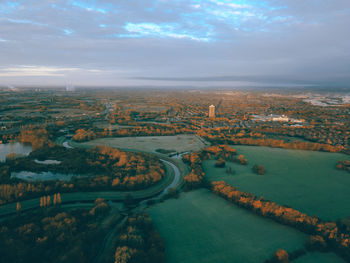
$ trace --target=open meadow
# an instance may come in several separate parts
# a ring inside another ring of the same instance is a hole
[[[81,144],[91,146],[104,145],[116,148],[127,149],[132,149],[149,152],[156,152],[157,149],[161,149],[176,152],[198,151],[206,147],[202,140],[195,135],[177,135],[173,136],[147,136],[131,137],[103,138],[90,141]]]
[[[309,253],[299,258],[294,261],[291,262],[295,263],[336,263],[345,262],[335,254],[334,253],[330,253],[312,252],[314,253]]]
[[[258,196],[262,196],[279,204],[289,206],[311,215],[315,215],[325,220],[335,220],[350,216],[350,174],[344,171],[337,170],[335,167],[338,160],[350,160],[350,156],[333,153],[293,150],[253,146],[234,146],[238,153],[244,155],[248,161],[248,165],[242,165],[234,163],[225,164],[231,168],[237,173],[233,174],[227,174],[225,168],[214,168],[215,160],[204,161],[203,168],[207,178],[214,181],[224,180],[230,185],[238,187],[241,191],[250,192]],[[265,175],[259,175],[253,173],[252,167],[254,164],[263,165],[265,168]]]
[[[166,252],[166,262],[170,263],[175,262],[189,263],[204,262],[213,263],[218,262],[222,263],[235,262],[262,262],[271,257],[276,250],[281,248],[287,251],[292,251],[303,247],[304,243],[307,239],[306,235],[292,228],[287,227],[256,215],[233,205],[219,197],[215,196],[207,190],[203,189],[181,194],[180,199],[170,199],[163,203],[158,204],[148,210],[157,229],[165,242]]]

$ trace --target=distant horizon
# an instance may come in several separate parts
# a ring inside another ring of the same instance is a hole
[[[169,86],[159,85],[132,85],[128,86],[116,85],[73,85],[73,90],[67,90],[67,85],[19,85],[0,85],[0,90],[31,90],[41,89],[41,91],[52,90],[57,90],[71,92],[77,92],[87,90],[99,90],[103,91],[124,90],[135,90],[172,91],[212,91],[237,91],[242,92],[246,91],[277,92],[292,92],[305,93],[309,92],[330,93],[350,93],[350,86],[321,86],[311,85],[307,86],[303,85],[288,85],[282,86],[278,85],[274,86],[265,85],[257,86],[252,85],[250,86],[175,86],[167,85]]]

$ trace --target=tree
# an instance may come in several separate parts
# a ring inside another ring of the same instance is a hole
[[[274,257],[274,262],[283,263],[288,263],[289,261],[289,257],[288,253],[284,250],[282,249],[280,249],[276,251]]]
[[[130,262],[130,261],[132,257],[134,253],[135,255],[136,249],[132,249],[126,246],[121,246],[123,247],[119,247],[116,249],[115,258],[115,263],[126,263]]]
[[[224,168],[226,163],[224,159],[220,158],[215,164],[215,167],[222,168]]]
[[[21,210],[21,206],[20,202],[17,202],[16,209],[17,213],[18,212]]]
[[[240,155],[237,157],[237,161],[238,160],[240,164],[245,165],[247,164],[247,159],[243,156],[245,155]]]
[[[57,204],[61,204],[62,202],[61,198],[61,194],[59,193],[57,193]]]

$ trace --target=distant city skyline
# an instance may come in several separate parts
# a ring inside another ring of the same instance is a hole
[[[347,29],[350,24],[350,2],[346,0],[326,0],[322,1],[302,0],[186,0],[170,1],[161,0],[139,1],[55,0],[45,1],[23,0],[0,1],[0,86],[33,85],[43,85],[144,86],[239,87],[254,86],[326,86],[330,88],[338,86],[350,86],[350,36]]]

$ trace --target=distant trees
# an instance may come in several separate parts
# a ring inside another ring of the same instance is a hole
[[[73,137],[74,140],[79,142],[92,140],[96,138],[113,137],[117,137],[140,136],[162,136],[169,135],[182,134],[195,133],[192,129],[185,127],[173,124],[147,124],[149,125],[139,126],[139,125],[121,129],[111,130],[103,129],[105,130],[93,129],[84,129],[80,128],[75,131],[75,135]]]
[[[79,142],[91,140],[96,138],[97,137],[94,132],[90,129],[88,130],[82,129],[78,129],[77,131],[76,129],[75,135],[73,137],[74,140]]]
[[[293,149],[302,150],[321,151],[330,152],[340,152],[344,151],[344,147],[341,145],[334,146],[329,144],[325,144],[312,142],[308,142],[300,141],[296,140],[292,142],[286,142],[282,140],[263,138],[241,138],[230,136],[223,136],[219,137],[210,135],[212,136],[206,135],[208,136],[203,137],[210,141],[217,143],[221,143],[225,142],[230,144],[239,145],[244,145],[265,146],[279,148]]]
[[[22,143],[27,143],[31,144],[33,149],[38,149],[45,146],[53,147],[54,143],[49,139],[49,135],[45,127],[32,126],[29,126],[22,128],[20,135],[20,139]]]

